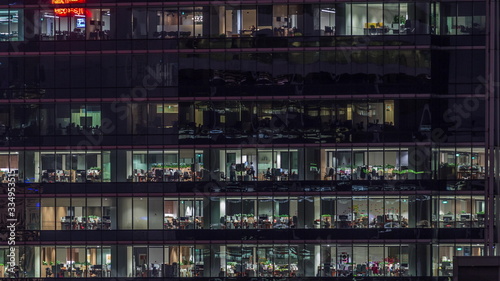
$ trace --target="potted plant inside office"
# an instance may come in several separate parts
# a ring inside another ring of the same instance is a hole
[[[90,276],[90,268],[92,265],[90,262],[86,261],[81,263],[82,267],[81,270],[82,268],[85,277]]]
[[[406,17],[402,15],[395,15],[393,19],[392,28],[398,28],[406,22]]]
[[[87,261],[83,263],[85,266],[86,271],[85,272],[85,276],[88,277],[94,277],[95,274],[92,271],[92,263],[91,263],[88,261]]]
[[[64,268],[65,271],[65,266],[61,261],[57,260],[56,261],[54,266],[52,266],[52,272],[55,274],[60,274]]]
[[[183,269],[190,269],[194,263],[190,260],[185,259],[180,262],[180,268]]]
[[[323,223],[325,224],[325,227],[329,228],[331,226],[332,220],[332,215],[330,214],[325,214],[321,215]]]
[[[49,272],[53,272],[52,266],[54,265],[54,262],[44,261],[42,261],[43,268],[42,271],[43,272],[47,275]],[[45,277],[49,277],[51,276],[47,276]]]
[[[395,28],[396,23],[399,27],[400,22],[399,17],[400,19],[399,15],[395,15],[393,19],[393,23],[392,21],[393,26],[391,27]]]
[[[400,24],[403,25],[406,23],[406,16],[402,15],[400,15],[399,20]]]
[[[395,166],[388,164],[386,164],[384,168],[385,173],[391,180],[394,176],[393,171],[394,173]]]

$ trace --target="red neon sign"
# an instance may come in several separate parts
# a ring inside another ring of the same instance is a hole
[[[52,4],[68,4],[81,3],[85,3],[85,0],[52,0]]]
[[[83,8],[55,8],[54,11],[55,15],[63,17],[72,16],[76,16],[76,15],[80,16],[84,16],[85,14],[85,9]],[[85,3],[85,0],[51,0],[52,4],[68,4],[81,3]]]
[[[82,15],[83,17],[85,14],[85,9],[83,8],[55,8],[54,11],[55,15],[63,17],[68,16]]]

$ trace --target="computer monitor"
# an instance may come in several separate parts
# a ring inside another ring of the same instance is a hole
[[[444,215],[443,217],[443,221],[445,222],[449,222],[453,221],[453,216],[451,215]]]
[[[76,27],[79,28],[85,28],[85,18],[77,18],[76,21]]]
[[[463,214],[461,215],[460,216],[460,220],[463,221],[469,221],[471,218],[470,214]]]

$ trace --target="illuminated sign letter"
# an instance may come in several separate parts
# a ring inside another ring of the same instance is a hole
[[[69,16],[76,16],[74,15],[80,16],[84,16],[85,14],[85,9],[83,8],[54,8],[54,13],[58,16],[64,17]],[[59,5],[62,4],[86,3],[85,2],[85,0],[51,0],[51,3]]]

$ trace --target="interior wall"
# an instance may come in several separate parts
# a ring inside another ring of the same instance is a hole
[[[383,4],[368,4],[368,22],[372,23],[376,23],[383,22]],[[386,24],[384,21],[384,25]],[[364,24],[363,22],[363,26],[364,28]]]
[[[18,169],[19,165],[19,159],[18,155],[0,155],[0,169]]]
[[[149,247],[149,251],[148,256],[149,260],[149,264],[162,264],[164,263],[163,258],[163,248],[161,247]]]
[[[130,198],[118,198],[118,210],[120,210],[120,212],[118,212],[118,225],[119,229],[132,229],[132,219],[133,215],[132,210],[133,212],[132,205],[132,199]]]
[[[133,198],[133,223],[134,229],[147,229],[148,220],[147,215],[147,209],[148,207],[147,200],[143,198]]]
[[[352,5],[347,5],[348,8],[349,6],[351,11],[347,10],[346,20],[347,30],[352,30],[352,35],[364,35],[364,23],[368,23],[367,15],[367,11],[366,4],[350,4]]]
[[[250,29],[252,25],[257,26],[256,17],[256,10],[254,9],[245,9],[247,10],[242,10],[242,20],[243,18],[241,29],[244,30],[250,30]]]

